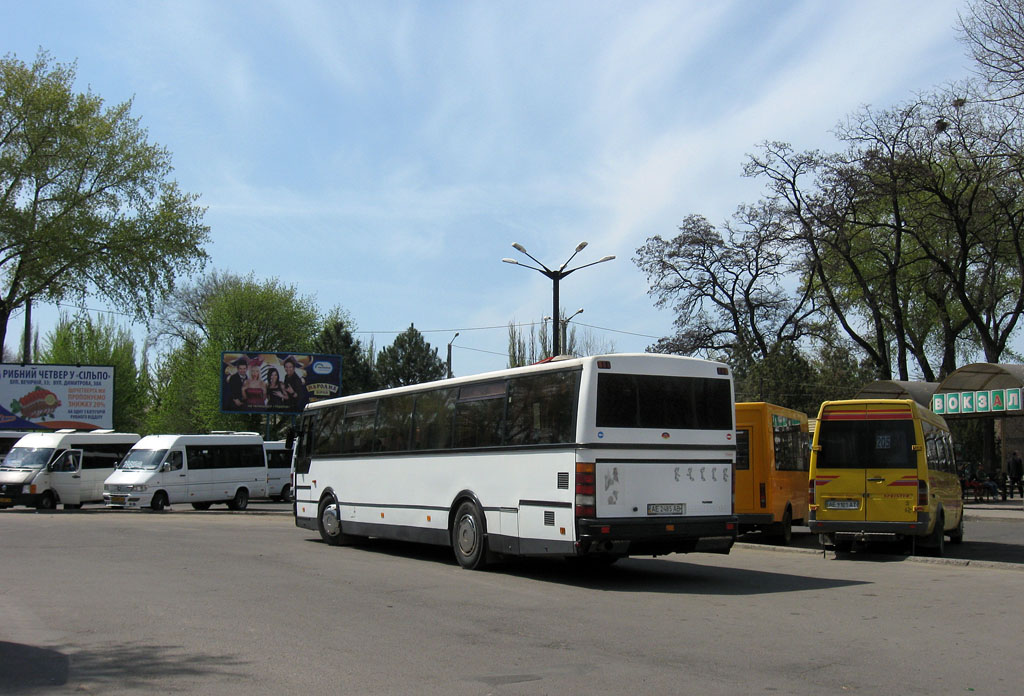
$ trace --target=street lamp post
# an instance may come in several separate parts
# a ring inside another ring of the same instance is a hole
[[[574,257],[588,245],[586,241],[579,243],[570,258],[556,270],[551,269],[534,257],[519,243],[511,244],[515,249],[529,258],[539,265],[538,267],[523,263],[511,258],[503,258],[502,262],[518,265],[538,271],[553,281],[553,310],[552,315],[554,323],[552,334],[552,355],[556,357],[559,353],[560,324],[559,319],[559,281],[577,270],[608,261],[615,259],[615,255],[606,256],[598,260],[569,270],[565,270]]]
[[[457,337],[460,335],[459,332],[456,332],[447,346],[447,376],[449,379],[453,377],[452,368],[452,345]]]
[[[563,350],[568,350],[567,331],[568,323],[576,316],[582,313],[584,309],[580,307],[579,309],[563,321],[561,323],[561,342]]]

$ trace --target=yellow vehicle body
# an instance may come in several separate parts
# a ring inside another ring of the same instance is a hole
[[[736,404],[737,458],[735,477],[735,510],[740,527],[740,532],[759,529],[785,543],[790,542],[793,524],[806,524],[808,509],[808,483],[809,449],[808,418],[804,413],[765,402],[741,402]]]
[[[963,503],[948,426],[942,418],[911,400],[866,399],[824,402],[820,409],[812,442],[809,479],[810,497],[808,526],[813,533],[819,533],[823,546],[849,551],[854,542],[885,538],[904,538],[935,548],[941,555],[946,535],[954,542],[962,541],[963,534]]]

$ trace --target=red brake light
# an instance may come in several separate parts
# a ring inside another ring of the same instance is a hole
[[[578,462],[576,466],[575,495],[575,516],[580,517],[596,517],[596,504],[595,463]]]

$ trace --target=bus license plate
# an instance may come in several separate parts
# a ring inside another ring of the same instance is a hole
[[[647,504],[647,515],[686,515],[686,504],[682,503],[663,504]]]
[[[859,509],[859,503],[857,500],[847,499],[835,499],[831,500],[827,500],[825,505],[826,509],[835,510],[855,510]]]

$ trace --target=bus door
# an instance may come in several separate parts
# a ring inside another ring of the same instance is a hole
[[[908,406],[895,410],[879,410],[870,405],[859,404],[833,407],[826,411],[819,422],[817,461],[813,482],[819,507],[817,518],[823,521],[912,521],[917,518],[913,509],[917,491],[916,455],[913,417]]]
[[[865,471],[865,518],[870,521],[915,521],[917,517],[914,507],[918,493],[917,457],[919,448],[915,448],[915,429],[911,414],[907,412],[903,417],[894,416],[881,420],[869,420],[864,445],[869,454],[866,458],[869,464]]]
[[[757,431],[757,425],[752,423],[737,425],[736,444],[737,448],[735,474],[735,513],[752,513],[756,511],[755,502],[755,466],[753,462],[760,436]]]
[[[167,453],[166,458],[161,467],[162,480],[171,504],[187,502],[189,498],[188,473],[184,466],[184,452],[180,449],[172,449]]]
[[[62,504],[67,505],[81,505],[81,468],[83,451],[78,448],[61,452],[49,466],[51,483],[51,487],[56,491]]]

